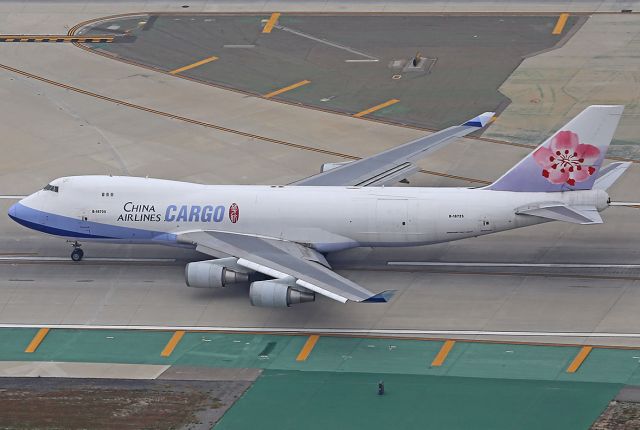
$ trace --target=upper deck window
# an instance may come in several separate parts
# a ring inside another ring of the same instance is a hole
[[[47,184],[43,189],[43,190],[52,191],[57,193],[59,191],[59,187],[58,186],[54,186],[50,184]]]

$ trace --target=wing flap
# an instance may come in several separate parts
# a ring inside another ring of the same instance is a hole
[[[179,239],[184,242],[189,242],[196,245],[196,249],[208,253],[212,251],[216,253],[223,253],[238,258],[237,264],[275,278],[294,277],[298,285],[341,302],[351,301],[362,302],[377,295],[332,271],[323,255],[312,249],[297,243],[256,236],[216,231],[198,231],[180,234]]]

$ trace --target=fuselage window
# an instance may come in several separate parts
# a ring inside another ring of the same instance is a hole
[[[59,191],[59,187],[57,186],[52,186],[51,184],[47,184],[43,189],[43,190],[52,191],[57,193]]]

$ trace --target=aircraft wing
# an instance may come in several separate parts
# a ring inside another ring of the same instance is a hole
[[[393,293],[387,292],[376,294],[345,278],[332,271],[323,255],[312,249],[298,243],[257,236],[217,231],[198,231],[179,234],[179,241],[196,244],[196,250],[217,257],[224,254],[239,258],[236,264],[278,279],[294,278],[297,285],[343,303],[349,300],[359,302],[387,302]]]
[[[343,163],[328,163],[332,168],[321,173],[295,182],[289,185],[308,186],[376,186],[389,185],[404,179],[418,169],[413,162],[459,138],[484,127],[493,121],[495,112],[486,112],[460,125],[451,127],[372,156],[355,161]]]

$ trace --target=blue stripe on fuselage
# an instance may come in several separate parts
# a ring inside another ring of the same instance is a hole
[[[177,242],[174,234],[128,227],[117,226],[78,219],[41,211],[16,203],[8,215],[16,222],[31,229],[58,236],[88,239],[111,239],[134,242]]]

